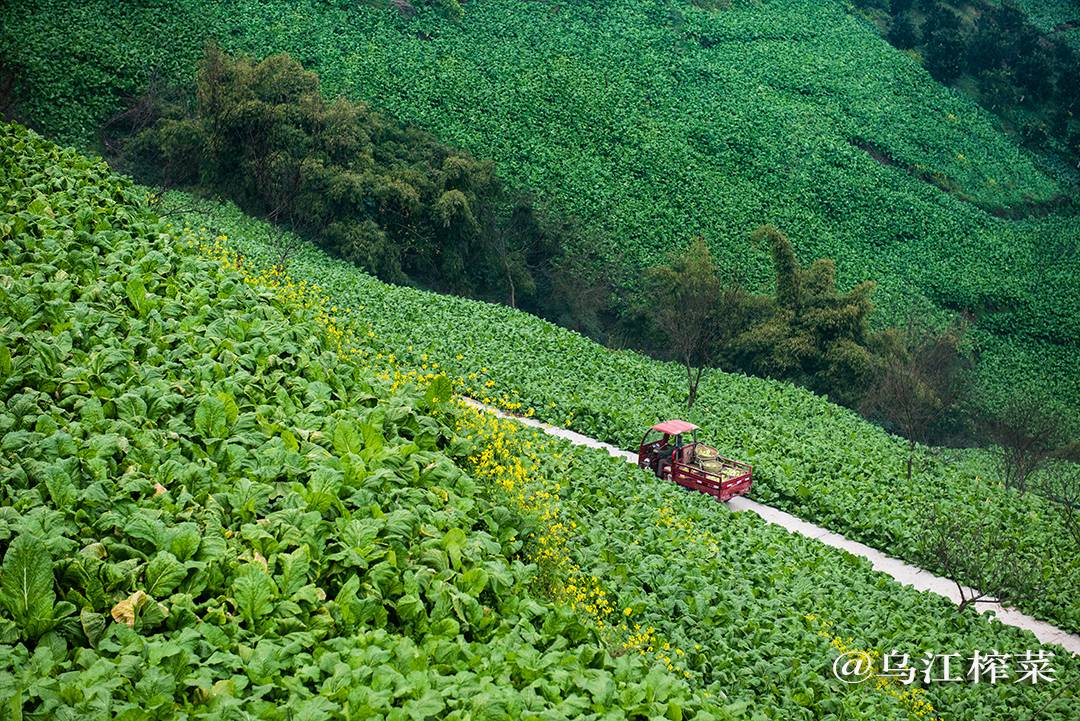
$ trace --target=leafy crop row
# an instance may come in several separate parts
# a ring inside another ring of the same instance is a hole
[[[917,548],[926,515],[936,503],[952,515],[993,514],[1046,559],[1046,593],[1030,600],[1024,609],[1072,630],[1080,630],[1080,561],[1055,512],[1035,495],[1019,496],[986,476],[986,460],[979,454],[922,448],[910,484],[903,476],[906,443],[846,410],[789,384],[718,372],[708,375],[689,419],[701,426],[711,441],[755,466],[755,497],[901,558],[918,562]],[[685,414],[685,372],[680,367],[650,360],[632,352],[609,350],[577,334],[509,308],[384,284],[294,238],[287,265],[292,276],[314,282],[369,330],[372,349],[416,366],[433,363],[464,382],[464,391],[479,399],[585,433],[628,449],[635,449],[644,429],[656,421]],[[176,194],[166,199],[169,209],[203,208],[185,216],[195,234],[222,234],[253,263],[268,266],[281,256],[271,244],[272,228],[227,207]]]
[[[856,718],[993,719],[1024,718],[1048,701],[1053,692],[1012,685],[923,684],[895,689],[886,684],[844,685],[831,676],[830,664],[842,649],[900,650],[919,660],[927,650],[991,648],[1022,655],[1033,643],[1029,635],[969,613],[958,615],[950,602],[932,594],[915,592],[873,572],[868,562],[765,523],[752,513],[732,513],[708,497],[680,490],[600,451],[585,449],[467,411],[462,426],[466,431],[486,439],[483,446],[508,471],[494,475],[518,492],[557,488],[559,516],[563,523],[578,521],[579,538],[569,545],[571,562],[600,583],[621,604],[606,614],[589,613],[594,624],[607,625],[627,654],[655,658],[735,708],[746,708],[754,717],[798,720]],[[1071,719],[1078,709],[1076,695],[1067,693],[1041,710],[1048,718]],[[523,484],[508,470],[517,457],[531,457],[531,482]],[[1078,661],[1060,658],[1062,678],[1070,677]],[[524,448],[544,448],[538,455]]]
[[[549,603],[533,582],[541,568],[519,553],[533,521],[504,507],[450,459],[470,453],[453,427],[445,379],[421,394],[378,380],[379,370],[348,351],[341,323],[301,285],[245,273],[222,257],[194,250],[194,237],[169,230],[146,210],[144,193],[96,163],[10,124],[0,130],[0,470],[0,716],[15,719],[386,719],[416,721],[431,719],[727,718],[723,708],[647,658],[610,656],[571,608]]]

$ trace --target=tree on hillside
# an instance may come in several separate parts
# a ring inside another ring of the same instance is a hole
[[[582,249],[571,255],[561,255],[551,266],[550,283],[545,300],[543,313],[544,317],[558,324],[598,340],[612,347],[620,347],[627,342],[624,338],[614,336],[610,333],[614,316],[613,308],[617,306],[616,295],[612,280],[617,275],[613,262],[601,249],[598,243],[575,246]],[[595,238],[591,231],[578,228],[575,234],[586,233],[585,237]]]
[[[1048,405],[1030,393],[1018,393],[1009,399],[998,411],[995,416],[985,422],[988,437],[995,445],[995,455],[1001,477],[1005,485],[1022,493],[1026,492],[1028,477],[1043,467],[1066,442],[1063,420],[1053,411],[1048,410]]]
[[[789,238],[774,226],[766,225],[754,231],[752,238],[754,245],[767,244],[772,257],[775,280],[775,297],[756,297],[748,304],[745,329],[738,333],[725,350],[736,367],[754,374],[792,380],[843,403],[853,403],[860,397],[873,367],[868,318],[873,309],[870,299],[874,286],[872,282],[861,283],[847,293],[837,291],[835,265],[831,259],[818,259],[806,268],[801,268]]]
[[[936,4],[928,13],[923,28],[926,39],[925,48],[925,67],[937,81],[949,84],[960,75],[963,69],[966,46],[966,41],[959,17],[953,8]]]
[[[909,440],[906,474],[910,483],[915,450],[918,442],[927,442],[966,395],[969,361],[961,351],[961,344],[966,328],[966,321],[960,320],[940,332],[926,325],[912,315],[903,331],[891,330],[882,339],[882,351],[877,360],[873,380],[861,405],[862,413]]]
[[[692,407],[697,397],[699,386],[706,369],[713,361],[722,330],[725,308],[734,307],[741,292],[738,284],[723,282],[704,237],[698,236],[684,252],[673,255],[669,264],[650,268],[646,274],[649,307],[647,311],[654,327],[666,346],[665,354],[681,363],[685,367],[688,385],[687,410]]]
[[[1038,556],[1020,545],[1017,540],[1008,534],[1001,522],[990,515],[974,517],[966,511],[934,509],[921,527],[928,530],[919,542],[918,552],[925,567],[940,569],[946,577],[956,584],[960,597],[958,612],[980,601],[1017,604],[1021,599],[1036,597],[1040,593],[1042,565]]]
[[[1059,511],[1062,523],[1080,549],[1080,463],[1059,459],[1045,464],[1044,468],[1037,473],[1036,480],[1038,491],[1053,503]],[[1075,462],[1076,448],[1073,448],[1073,456]]]
[[[911,12],[904,12],[895,16],[890,27],[887,37],[888,41],[897,48],[904,50],[910,49],[918,45],[921,39],[919,32],[911,16]]]
[[[553,227],[553,221],[539,213],[528,196],[522,196],[507,215],[502,215],[489,211],[485,213],[483,221],[485,234],[489,238],[499,265],[503,272],[506,304],[514,308],[521,306],[535,307],[538,294],[550,294],[552,277],[554,270],[553,260],[558,254],[560,238],[569,231],[567,227]]]

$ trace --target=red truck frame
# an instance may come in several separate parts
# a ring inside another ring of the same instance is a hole
[[[752,483],[752,468],[749,464],[720,456],[715,449],[697,441],[696,434],[697,426],[681,420],[670,420],[655,425],[646,432],[639,447],[638,456],[638,466],[650,471],[660,478],[673,481],[681,486],[711,495],[724,503],[735,496],[748,493]],[[690,434],[690,441],[684,441],[685,434]]]

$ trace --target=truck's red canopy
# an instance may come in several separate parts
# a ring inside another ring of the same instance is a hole
[[[695,430],[699,427],[686,421],[672,419],[655,425],[651,429],[671,435],[678,435],[690,431]]]

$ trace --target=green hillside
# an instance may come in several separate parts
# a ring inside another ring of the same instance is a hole
[[[895,322],[911,304],[975,314],[986,405],[1019,386],[1041,387],[1073,407],[1080,402],[1080,284],[1075,283],[1077,220],[1073,215],[1038,217],[1044,207],[1072,191],[998,129],[994,118],[972,102],[934,82],[914,60],[893,49],[840,1],[736,0],[723,10],[679,0],[554,3],[487,0],[468,4],[458,22],[424,5],[415,17],[364,3],[242,1],[225,5],[189,1],[133,6],[99,2],[9,3],[1,50],[20,78],[23,115],[60,138],[91,144],[98,124],[155,74],[166,81],[189,82],[206,39],[259,56],[285,50],[321,75],[325,92],[361,98],[452,143],[497,161],[501,175],[582,220],[599,233],[600,261],[619,288],[634,288],[639,271],[702,232],[723,264],[739,266],[759,286],[768,282],[768,259],[747,242],[750,228],[772,221],[793,238],[801,258],[834,257],[842,287],[870,278],[880,281],[878,322]]]
[[[5,252],[0,268],[0,549],[0,716],[7,719],[157,719],[238,717],[268,719],[595,718],[617,698],[626,718],[647,718],[684,708],[687,717],[715,704],[649,659],[607,656],[592,629],[536,591],[537,565],[520,561],[521,540],[535,523],[506,509],[452,461],[468,453],[445,401],[415,391],[390,393],[369,368],[343,358],[326,317],[221,267],[148,214],[142,193],[107,168],[11,126],[0,126],[0,238]]]
[[[1045,560],[1047,591],[1025,601],[1024,609],[1072,630],[1080,630],[1080,559],[1056,511],[1038,496],[1004,489],[983,454],[921,447],[911,483],[904,476],[907,443],[846,410],[791,384],[717,372],[706,376],[700,397],[687,419],[699,424],[718,446],[754,465],[754,497],[899,557],[926,565],[916,551],[930,510],[938,503],[954,518],[993,515]],[[685,416],[685,370],[679,365],[654,361],[629,351],[613,351],[572,332],[507,307],[385,284],[289,235],[288,274],[322,288],[339,308],[368,329],[364,343],[374,355],[391,356],[425,372],[445,371],[461,381],[462,389],[473,397],[635,450],[645,428],[662,419]],[[269,225],[246,217],[233,207],[174,193],[166,197],[164,209],[210,244],[215,239],[241,252],[253,267],[270,268],[281,256],[278,233]]]
[[[1076,46],[1080,48],[1080,4],[1075,0],[1017,0],[1017,5],[1024,9],[1034,24],[1044,31],[1053,32],[1056,37],[1063,37]]]
[[[843,684],[832,675],[832,659],[846,649],[974,653],[976,649],[1018,654],[1039,649],[1034,637],[876,575],[867,563],[663,483],[599,451],[577,449],[452,402],[429,357],[415,365],[374,350],[366,323],[348,317],[302,279],[260,269],[221,249],[227,239],[162,223],[147,207],[143,191],[96,163],[11,125],[0,128],[0,244],[0,451],[3,461],[0,521],[0,688],[4,717],[34,719],[479,719],[766,719],[943,718],[975,721],[1037,711],[1050,721],[1076,718],[1076,692],[1020,683]],[[1078,662],[1058,650],[1052,662],[1061,683],[1080,672]],[[380,303],[370,282],[364,295]]]

